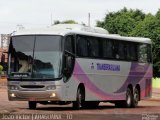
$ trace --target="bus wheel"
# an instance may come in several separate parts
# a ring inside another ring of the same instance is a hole
[[[133,109],[135,107],[138,105],[139,98],[140,96],[139,91],[136,87],[133,94],[133,97],[132,105]]]
[[[34,101],[28,101],[29,110],[30,109],[36,109],[37,103]]]
[[[130,88],[127,88],[126,95],[126,99],[127,100],[123,101],[122,105],[123,103],[123,107],[130,108],[132,104],[133,98],[133,96]]]
[[[73,108],[79,110],[83,105],[85,100],[84,91],[79,88],[78,88],[77,92],[77,96],[76,101],[73,102]]]

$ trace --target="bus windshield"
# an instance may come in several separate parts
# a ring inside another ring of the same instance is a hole
[[[62,60],[61,44],[62,36],[41,35],[35,35],[37,36],[31,35],[27,36],[15,36],[11,38],[11,40],[9,48],[9,76],[12,77],[23,77],[40,78],[44,79],[51,78],[59,78],[61,74],[61,58]]]

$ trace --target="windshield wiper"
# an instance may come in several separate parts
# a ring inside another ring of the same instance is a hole
[[[31,70],[32,76],[33,78],[33,67],[35,63],[34,64],[35,60],[34,62],[35,49],[36,39],[36,35],[34,39],[34,40],[33,53],[33,54],[32,67],[32,72]]]

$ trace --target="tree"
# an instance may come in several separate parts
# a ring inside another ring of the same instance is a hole
[[[117,12],[111,12],[107,14],[104,20],[105,21],[97,21],[97,26],[100,27],[101,27],[108,30],[109,32],[110,33],[115,34],[119,34],[125,36],[130,36],[130,34],[134,28],[135,28],[137,24],[145,18],[145,14],[143,13],[139,10],[131,10],[133,9],[128,10],[125,8],[123,8],[123,9]]]
[[[55,20],[54,23],[54,25],[62,23],[58,20]]]
[[[3,66],[1,64],[0,66],[0,75],[1,75],[3,70]]]
[[[142,11],[138,10],[131,10],[133,9],[128,10],[125,8],[123,8],[123,9],[117,12],[111,12],[107,14],[106,15],[103,21],[97,21],[97,26],[100,27],[107,29],[111,34],[119,34],[123,36],[127,36],[142,37],[146,37],[151,39],[152,41],[153,62],[154,77],[159,76],[160,76],[160,10],[155,14],[157,15],[148,14],[144,14]]]
[[[54,26],[56,24],[77,24],[79,23],[73,20],[67,20],[63,21],[55,20],[54,22]]]
[[[150,14],[146,15],[145,19],[138,24],[137,24],[136,28],[132,31],[131,35],[134,36],[146,37],[151,39],[152,41],[152,50],[153,56],[152,54],[153,58],[154,76],[160,76],[160,22],[159,20],[160,14],[156,16],[154,16]]]
[[[63,24],[77,24],[79,23],[73,20],[66,20],[61,22]]]

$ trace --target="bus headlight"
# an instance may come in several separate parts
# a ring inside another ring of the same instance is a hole
[[[56,97],[56,93],[52,93],[50,97]]]
[[[55,90],[56,88],[56,86],[54,85],[50,85],[45,88],[48,90]]]
[[[15,97],[17,96],[13,93],[11,93],[10,95],[11,97]]]
[[[18,90],[19,89],[18,86],[14,85],[9,85],[9,89],[12,90]]]

